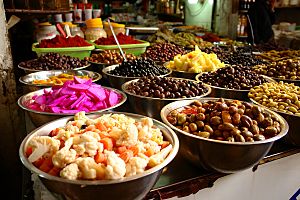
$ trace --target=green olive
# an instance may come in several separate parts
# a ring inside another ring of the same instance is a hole
[[[198,128],[196,124],[194,123],[190,123],[189,126],[190,131],[194,132],[197,131],[197,127]]]
[[[202,132],[198,132],[197,135],[201,137],[208,138],[210,137],[210,133],[205,131],[200,131]]]
[[[261,141],[265,140],[265,139],[264,135],[258,134],[257,134],[253,136],[253,139],[256,141]]]
[[[181,125],[185,123],[186,121],[186,114],[182,113],[179,113],[177,116],[178,119],[177,120],[179,125]]]

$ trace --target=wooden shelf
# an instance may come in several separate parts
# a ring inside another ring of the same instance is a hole
[[[29,14],[48,14],[63,13],[67,13],[72,11],[70,10],[38,10],[22,9],[6,9],[4,10],[8,13],[12,13]]]

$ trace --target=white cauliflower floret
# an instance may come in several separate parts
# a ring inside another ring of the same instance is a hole
[[[148,161],[150,159],[138,157],[133,157],[131,158],[130,159],[126,165],[126,175],[127,177],[130,176],[138,174],[144,172],[146,167],[147,167]]]
[[[74,121],[71,121],[67,123],[65,127],[65,130],[68,131],[73,132],[71,133],[76,134],[80,132],[80,127],[78,127],[72,124],[74,124]]]
[[[55,136],[56,139],[65,141],[74,135],[74,132],[70,131],[67,131],[63,129],[61,129],[57,132],[59,133]]]
[[[76,180],[79,176],[80,178],[80,172],[77,164],[76,163],[72,163],[68,165],[60,171],[60,176],[67,179],[72,180]]]
[[[117,141],[118,139],[119,141],[119,139],[123,133],[124,131],[118,127],[112,127],[111,131],[109,133],[110,136]]]
[[[155,142],[151,140],[150,140],[145,144],[145,148],[148,149],[152,149],[155,154],[159,152],[160,152],[161,148],[161,146],[160,146]]]
[[[137,127],[133,124],[129,124],[123,131],[120,136],[116,142],[116,144],[121,146],[123,145],[128,146],[135,145],[137,143],[138,139],[138,131]]]
[[[111,151],[106,151],[105,149],[104,153],[106,154],[107,158],[106,175],[106,179],[119,179],[125,176],[126,172],[126,165],[124,161],[119,157],[118,156],[115,152]]]
[[[73,143],[73,138],[69,138],[65,143],[65,146],[54,154],[52,158],[53,165],[60,168],[64,168],[67,165],[75,161],[76,160],[76,156],[77,154],[75,150],[74,149],[70,149]]]
[[[40,158],[45,154],[47,153],[51,155],[55,154],[59,149],[60,145],[60,141],[54,138],[47,136],[36,136],[29,141],[27,148],[30,147],[32,147],[32,153],[28,158],[28,159],[30,162],[34,162]]]
[[[154,167],[158,165],[163,162],[168,155],[171,151],[172,150],[172,146],[171,144],[161,150],[160,152],[151,156],[149,160],[148,165],[150,167]]]
[[[152,138],[152,132],[153,120],[151,118],[145,117],[147,118],[142,118],[140,122],[139,122],[137,126],[138,128],[138,136],[139,140],[146,141]]]
[[[74,137],[73,146],[74,150],[76,151],[78,155],[82,155],[85,153],[86,153],[90,156],[95,156],[98,151],[101,152],[103,151],[103,144],[99,142],[100,138],[99,134],[91,131],[90,131],[85,132],[85,133],[77,135]]]
[[[81,172],[81,178],[86,179],[103,179],[105,175],[105,168],[101,163],[97,164],[93,158],[89,157],[84,157],[86,158],[78,158],[76,161],[77,164]]]

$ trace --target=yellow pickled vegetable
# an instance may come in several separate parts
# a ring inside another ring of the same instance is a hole
[[[38,84],[53,85],[61,85],[65,82],[69,80],[73,80],[74,79],[74,75],[68,74],[62,73],[64,74],[60,74],[56,76],[52,76],[47,79],[38,79],[33,81],[32,83],[34,84]],[[87,76],[75,76],[82,79],[89,79],[89,77]]]

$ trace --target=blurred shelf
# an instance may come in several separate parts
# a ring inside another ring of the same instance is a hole
[[[158,13],[157,15],[159,20],[165,21],[176,22],[183,22],[184,20],[183,18],[182,20],[182,15],[180,14],[170,14],[162,13]]]
[[[288,8],[300,8],[300,5],[296,5],[294,6],[281,6],[275,7],[275,9]]]
[[[247,10],[239,10],[239,13],[247,13],[249,11]]]
[[[47,14],[64,13],[68,13],[72,11],[70,10],[38,10],[22,9],[5,9],[6,13],[13,13],[18,14],[16,13],[25,14]]]

